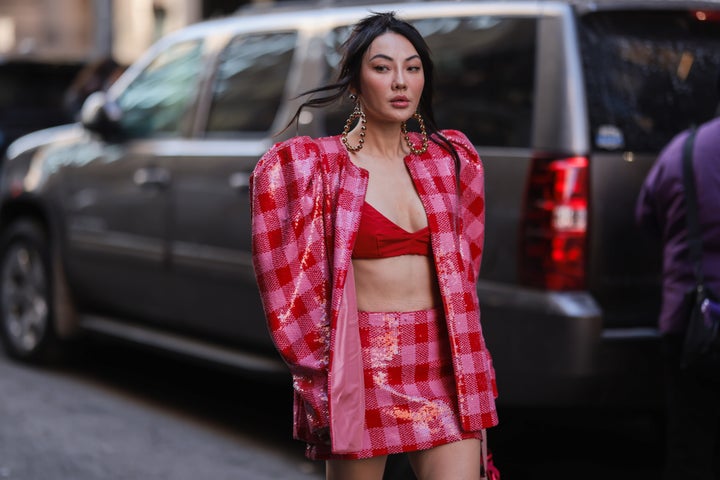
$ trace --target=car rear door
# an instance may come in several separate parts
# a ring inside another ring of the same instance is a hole
[[[207,88],[195,137],[182,154],[167,161],[164,165],[173,178],[170,232],[170,250],[174,299],[172,317],[185,327],[204,336],[229,342],[271,348],[270,341],[255,280],[251,257],[249,178],[259,158],[279,138],[274,136],[283,126],[287,113],[282,107],[288,89],[299,33],[293,29],[278,30],[242,33],[232,37],[220,51],[212,79]]]
[[[197,86],[203,74],[203,42],[200,38],[173,43],[159,50],[117,96],[116,101],[123,114],[117,132],[109,138],[88,134],[85,141],[75,146],[73,167],[68,170],[67,228],[68,232],[68,271],[88,310],[117,317],[152,320],[162,322],[167,319],[167,304],[173,302],[168,265],[168,219],[170,212],[170,172],[163,167],[169,159],[184,151],[185,135],[191,123]]]

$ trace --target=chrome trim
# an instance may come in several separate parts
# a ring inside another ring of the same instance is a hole
[[[133,144],[133,153],[137,155],[150,155],[156,158],[165,157],[229,157],[233,158],[252,157],[259,159],[274,143],[273,139],[245,139],[240,137],[231,139],[196,138],[188,139],[154,139],[139,141]]]
[[[181,353],[190,357],[245,370],[275,374],[289,374],[287,367],[279,358],[275,359],[251,353],[242,352],[229,348],[148,327],[135,325],[129,325],[113,319],[97,316],[89,316],[81,318],[80,327],[85,330],[147,346],[171,352]]]
[[[71,249],[112,255],[159,262],[164,260],[165,245],[163,240],[154,240],[146,237],[114,232],[102,232],[74,229],[69,234],[69,244]]]
[[[515,285],[479,280],[476,284],[481,307],[485,305],[489,307],[497,307],[514,306],[519,309],[531,311],[543,314],[564,317],[587,318],[599,318],[603,315],[601,309],[590,293],[581,291],[573,292],[555,292],[526,288]]]
[[[216,270],[234,273],[245,271],[249,272],[251,280],[255,281],[253,270],[251,253],[242,251],[186,242],[174,242],[171,246],[172,261],[174,266],[183,267],[200,268],[204,270]]]
[[[655,340],[660,337],[660,333],[656,328],[648,327],[637,327],[633,328],[611,328],[603,330],[601,336],[603,340],[613,341],[632,340],[632,341],[640,339]]]
[[[531,158],[533,155],[533,150],[530,148],[510,147],[485,146],[476,144],[475,147],[480,157],[501,157],[523,159]]]

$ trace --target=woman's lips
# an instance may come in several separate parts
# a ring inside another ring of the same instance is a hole
[[[390,102],[394,107],[399,108],[405,108],[409,106],[410,102],[406,97],[396,97],[392,99],[391,100]]]

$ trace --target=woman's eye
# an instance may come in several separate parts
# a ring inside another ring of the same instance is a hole
[[[377,65],[373,67],[375,71],[381,72],[388,71],[389,69],[387,66],[383,65]]]
[[[415,72],[417,72],[421,70],[421,67],[419,66],[410,66],[412,67],[408,67],[408,71]]]

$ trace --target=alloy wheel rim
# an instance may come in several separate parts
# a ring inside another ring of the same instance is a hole
[[[9,250],[2,267],[2,320],[6,335],[16,351],[22,354],[28,354],[34,351],[42,340],[48,327],[47,278],[40,255],[35,249],[29,248],[25,243],[15,243]]]

